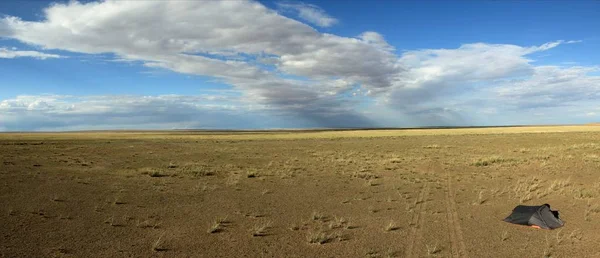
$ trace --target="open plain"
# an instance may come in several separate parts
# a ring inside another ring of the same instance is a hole
[[[247,132],[201,132],[179,131],[44,133],[0,133],[0,257],[600,257],[600,126],[551,126],[539,127],[448,129]],[[518,204],[540,205],[550,203],[567,223],[563,228],[550,231],[509,224],[502,221]]]

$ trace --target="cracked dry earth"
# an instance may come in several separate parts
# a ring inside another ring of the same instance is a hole
[[[600,257],[600,169],[600,132],[594,127],[582,129],[576,130],[480,129],[398,131],[260,132],[235,133],[215,132],[116,132],[0,134],[0,257]],[[566,224],[562,229],[550,231],[512,225],[501,221],[518,204],[538,205],[548,203],[560,211]]]

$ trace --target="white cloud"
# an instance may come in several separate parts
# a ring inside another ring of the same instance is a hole
[[[241,129],[248,128],[305,127],[328,126],[334,127],[355,126],[362,118],[350,115],[341,117],[336,114],[344,111],[342,107],[329,104],[324,100],[318,100],[317,104],[329,105],[326,109],[323,105],[305,106],[312,102],[309,94],[300,91],[290,93],[299,100],[291,103],[273,103],[258,105],[239,96],[239,93],[226,91],[218,94],[208,94],[192,96],[184,95],[162,95],[150,96],[128,95],[103,95],[81,96],[57,95],[23,95],[0,101],[0,123],[3,131],[28,130],[76,130],[99,129],[174,129],[196,128],[211,129],[233,128]],[[298,117],[293,109],[312,110],[306,117]],[[285,109],[271,107],[278,104],[285,105]],[[272,94],[281,94],[283,91],[273,91]]]
[[[204,95],[192,96],[170,95],[148,96],[77,96],[55,95],[24,95],[0,101],[0,122],[6,130],[74,130],[79,129],[160,128],[166,129],[177,128],[213,128],[234,127],[234,123],[221,119],[225,116],[234,118],[245,123],[250,126],[254,125],[245,113],[240,112],[240,108],[245,110],[249,109],[237,100],[239,98],[229,95]]]
[[[526,108],[550,106],[560,106],[575,102],[583,101],[596,100],[600,99],[600,76],[592,76],[587,74],[596,71],[600,71],[598,67],[576,67],[563,68],[555,66],[539,66],[534,68],[534,72],[531,77],[524,79],[518,79],[505,82],[495,87],[494,91],[501,97],[504,102],[513,104],[520,108]]]
[[[558,46],[561,41],[546,43],[539,46],[524,47],[506,44],[491,44],[481,43],[465,44],[456,49],[428,49],[404,52],[398,62],[408,70],[398,77],[391,90],[386,93],[383,100],[391,105],[404,109],[415,109],[419,110],[430,107],[439,103],[440,98],[450,101],[459,94],[468,91],[473,95],[484,85],[494,84],[499,81],[517,78],[528,78],[535,73],[535,69],[527,55],[549,49]]]
[[[296,13],[302,19],[312,24],[322,27],[329,27],[338,23],[338,20],[330,16],[321,8],[315,5],[303,3],[282,2],[277,4],[278,7],[285,12],[292,11]]]
[[[61,58],[61,56],[59,55],[53,54],[49,54],[36,51],[24,51],[16,50],[16,48],[13,48],[9,49],[4,47],[0,47],[0,58],[9,59],[23,57],[29,57],[43,60],[49,58]]]
[[[485,120],[492,117],[504,123],[512,123],[506,117],[510,118],[544,109],[553,111],[547,113],[557,113],[556,108],[575,107],[579,112],[585,109],[582,105],[589,105],[589,102],[600,99],[600,77],[591,75],[591,72],[597,71],[597,67],[582,67],[534,66],[535,62],[528,56],[534,53],[549,50],[567,42],[555,41],[536,46],[525,47],[516,45],[476,43],[463,45],[456,49],[428,49],[404,52],[398,61],[406,70],[380,100],[380,105],[392,106],[396,111],[430,125],[452,122],[471,124],[478,124],[481,117]],[[557,111],[569,118],[576,111]],[[512,111],[517,113],[509,115]]]
[[[320,33],[307,25],[280,15],[259,3],[244,1],[109,1],[102,2],[55,4],[44,10],[46,20],[38,22],[24,21],[13,16],[2,19],[5,36],[48,49],[59,49],[90,54],[114,53],[121,59],[142,61],[147,67],[159,67],[183,73],[216,77],[242,91],[264,105],[276,105],[285,104],[280,108],[323,105],[322,109],[334,106],[346,106],[344,99],[329,97],[333,86],[339,79],[349,84],[359,84],[365,88],[381,91],[391,87],[393,78],[403,70],[396,63],[397,59],[380,35],[373,33],[363,34],[362,38],[350,38]],[[293,108],[301,115],[314,116],[299,109]],[[296,80],[286,79],[288,75],[306,78]],[[341,112],[340,116],[358,116]],[[298,98],[295,94],[301,94],[305,98]],[[347,112],[354,112],[347,108],[341,108]]]
[[[558,107],[576,102],[586,103],[598,99],[599,76],[593,76],[594,67],[578,67],[536,66],[531,54],[550,50],[561,45],[580,42],[559,40],[535,46],[479,43],[464,44],[457,48],[410,50],[397,55],[394,48],[378,32],[366,31],[354,37],[343,37],[321,32],[306,24],[281,15],[257,2],[243,1],[123,1],[109,0],[100,2],[54,4],[44,10],[43,21],[25,21],[15,17],[0,18],[0,37],[10,38],[45,49],[57,49],[89,54],[113,53],[117,60],[139,63],[147,67],[165,69],[185,74],[208,76],[230,85],[242,95],[236,100],[239,110],[267,112],[295,116],[321,126],[373,126],[393,120],[402,123],[413,121],[420,125],[457,122],[468,123],[470,118],[480,115],[500,116],[510,111]],[[281,3],[280,9],[297,11],[299,17],[320,26],[332,26],[336,21],[318,7],[299,3]],[[56,112],[56,102],[38,98],[20,109],[38,112]],[[90,109],[105,110],[109,107],[86,101]],[[367,98],[377,104],[366,108],[363,101]],[[150,103],[160,106],[163,100],[151,99]],[[302,14],[301,8],[313,11]],[[578,112],[584,108],[577,105]]]

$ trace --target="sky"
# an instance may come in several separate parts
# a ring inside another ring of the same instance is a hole
[[[0,131],[50,131],[118,129],[240,129],[470,126],[600,123],[600,1],[243,1],[36,1],[0,0]]]

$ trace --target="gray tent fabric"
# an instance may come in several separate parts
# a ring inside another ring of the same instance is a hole
[[[558,211],[551,210],[549,204],[545,204],[540,206],[531,206],[519,205],[515,207],[510,215],[503,220],[506,222],[522,225],[531,226],[537,226],[544,229],[553,229],[561,227],[565,224],[559,217]]]

